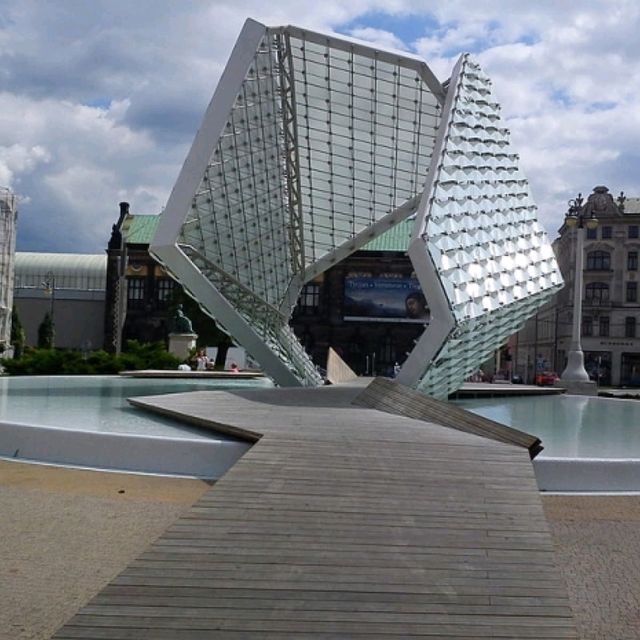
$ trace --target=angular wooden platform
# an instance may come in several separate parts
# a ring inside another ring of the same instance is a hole
[[[358,405],[376,409],[390,413],[432,422],[501,442],[512,444],[527,448],[532,460],[543,448],[539,438],[468,411],[456,405],[430,397],[386,378],[375,378],[363,391],[354,398],[353,403]]]
[[[61,629],[54,638],[191,640],[244,638],[287,639],[371,638],[375,640],[417,638],[577,638],[564,586],[554,563],[553,550],[527,450],[442,426],[350,405],[361,389],[336,387],[310,390],[268,390],[235,392],[198,392],[138,400],[135,404],[201,424],[209,423],[257,442],[238,464],[161,537]]]

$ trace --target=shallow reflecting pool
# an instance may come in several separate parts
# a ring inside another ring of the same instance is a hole
[[[87,431],[158,436],[179,437],[183,434],[189,437],[210,437],[200,430],[191,428],[176,421],[160,417],[130,406],[126,399],[130,397],[192,391],[213,390],[227,390],[260,386],[273,386],[270,380],[261,378],[245,380],[229,379],[149,379],[112,376],[28,376],[0,378],[0,422],[14,422]]]
[[[455,402],[468,410],[496,421],[533,434],[541,438],[544,448],[539,457],[621,459],[640,458],[640,401],[566,395],[550,396],[492,398],[461,400]]]
[[[251,447],[249,443],[214,431],[195,427],[132,407],[126,398],[190,391],[217,390],[231,391],[238,388],[272,386],[268,379],[138,379],[113,376],[51,377],[0,378],[0,457],[19,461],[144,473],[194,476],[218,479]]]

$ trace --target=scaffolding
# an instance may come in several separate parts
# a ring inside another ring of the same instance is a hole
[[[17,212],[17,198],[8,188],[0,188],[0,349],[5,350],[10,347],[11,317],[13,302],[14,271],[15,259],[15,247]]]

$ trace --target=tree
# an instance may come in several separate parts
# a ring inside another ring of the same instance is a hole
[[[10,341],[13,346],[14,352],[14,358],[20,358],[23,353],[26,341],[26,337],[24,329],[19,318],[16,306],[14,305],[12,309],[11,324]]]
[[[55,340],[55,326],[51,315],[47,312],[38,328],[38,348],[49,349],[53,349]]]

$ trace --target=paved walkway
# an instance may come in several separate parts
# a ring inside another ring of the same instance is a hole
[[[279,638],[403,638],[414,637],[483,638],[576,638],[566,590],[554,562],[553,548],[527,450],[439,426],[348,405],[355,392],[353,388],[192,393],[145,399],[139,403],[260,440],[224,478],[56,634],[55,638],[170,639]]]
[[[83,605],[141,553],[211,486],[203,481],[68,469],[0,460],[0,640],[46,640]]]
[[[544,496],[543,503],[555,545],[557,562],[568,585],[571,604],[581,640],[637,640],[640,635],[640,496]]]
[[[205,482],[65,469],[46,466],[0,461],[0,538],[3,542],[0,551],[0,640],[46,640],[83,605],[139,555],[206,490]],[[579,636],[583,640],[635,639],[638,635],[640,604],[640,496],[547,496],[541,496],[554,543],[556,560],[566,581]]]

